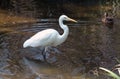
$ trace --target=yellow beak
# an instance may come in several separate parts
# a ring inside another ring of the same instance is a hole
[[[69,18],[68,19],[68,20],[74,22],[78,22],[76,20]]]

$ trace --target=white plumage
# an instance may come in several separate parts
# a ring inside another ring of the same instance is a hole
[[[24,48],[29,47],[35,47],[44,46],[42,47],[51,46],[57,46],[55,45],[56,43],[55,42],[57,41],[58,37],[57,37],[59,34],[56,30],[52,29],[46,29],[48,30],[44,30],[40,32],[39,32],[33,36],[29,39],[25,41],[25,43],[23,45]]]
[[[64,19],[66,21],[78,22],[70,18],[65,15],[61,15],[59,19],[59,23],[60,27],[64,30],[64,32],[61,36],[56,30],[52,29],[47,29],[39,32],[34,35],[30,38],[24,42],[23,46],[24,48],[29,47],[42,47],[40,46],[44,47],[51,46],[55,46],[59,45],[64,42],[67,38],[69,33],[69,29],[66,24],[65,26],[63,23]]]

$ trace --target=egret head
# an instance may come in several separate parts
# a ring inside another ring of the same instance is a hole
[[[61,15],[60,18],[62,20],[66,21],[77,22],[76,20],[72,19],[65,15]]]

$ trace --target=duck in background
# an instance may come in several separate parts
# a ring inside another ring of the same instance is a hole
[[[102,22],[109,28],[113,28],[114,20],[112,16],[111,16],[106,12],[105,11],[103,18],[102,17]]]

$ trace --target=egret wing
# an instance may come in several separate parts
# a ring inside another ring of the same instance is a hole
[[[54,40],[55,36],[57,31],[53,29],[48,29],[50,30],[46,30],[39,32],[30,38],[29,41],[31,47],[45,46],[46,46],[50,45]]]

